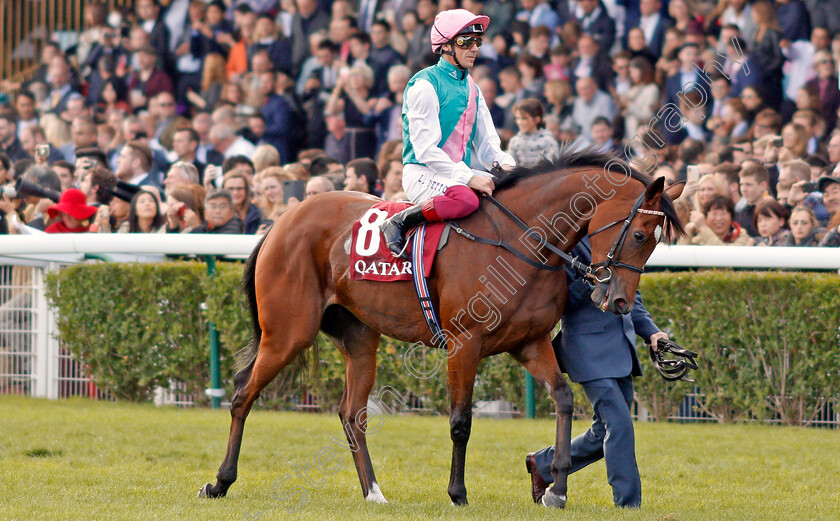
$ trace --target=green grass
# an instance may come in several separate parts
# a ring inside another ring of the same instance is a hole
[[[636,425],[637,451],[643,486],[643,509],[635,511],[615,510],[602,461],[570,476],[569,505],[565,511],[550,511],[531,503],[523,455],[550,443],[554,429],[552,420],[474,420],[467,461],[468,508],[453,508],[446,493],[451,448],[446,417],[386,417],[380,430],[368,437],[377,476],[390,505],[367,504],[363,499],[349,450],[337,451],[344,467],[325,479],[320,489],[308,487],[309,501],[294,514],[286,511],[296,500],[278,501],[272,494],[272,484],[296,465],[314,467],[315,455],[333,437],[343,438],[337,416],[253,411],[247,423],[238,480],[223,500],[196,499],[198,487],[213,479],[226,447],[229,418],[227,411],[188,410],[76,400],[55,402],[7,396],[0,397],[0,511],[1,520],[146,520],[163,519],[196,520],[296,519],[316,521],[354,519],[413,520],[417,519],[714,520],[840,519],[840,431],[755,425],[640,424]],[[582,421],[574,423],[575,435],[587,427]]]

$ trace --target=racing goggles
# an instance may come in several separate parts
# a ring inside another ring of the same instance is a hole
[[[474,44],[478,47],[482,46],[483,41],[482,37],[478,37],[458,35],[454,40],[455,45],[463,49],[470,49]]]

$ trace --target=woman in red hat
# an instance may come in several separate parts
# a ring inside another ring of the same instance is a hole
[[[52,206],[47,209],[48,216],[52,219],[58,219],[45,230],[46,233],[77,233],[88,232],[91,221],[91,217],[96,213],[97,209],[86,204],[86,197],[82,191],[74,188],[69,188],[62,194],[58,203]]]

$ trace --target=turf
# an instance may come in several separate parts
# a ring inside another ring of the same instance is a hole
[[[550,443],[554,430],[553,420],[474,420],[467,461],[466,483],[470,505],[462,508],[451,507],[447,493],[451,444],[446,417],[385,416],[381,428],[368,436],[375,470],[389,505],[368,504],[363,500],[349,450],[337,450],[342,467],[327,478],[314,469],[316,454],[334,438],[343,439],[338,419],[332,415],[254,411],[248,419],[238,479],[225,499],[206,500],[195,497],[200,486],[213,479],[226,447],[229,418],[227,411],[189,410],[76,400],[52,401],[0,396],[0,520],[139,520],[169,519],[186,520],[360,519],[415,520],[420,519],[717,520],[840,519],[840,431],[755,425],[645,424],[636,425],[638,459],[643,483],[643,509],[630,511],[614,508],[602,461],[570,476],[569,504],[565,511],[548,510],[531,503],[523,455]],[[272,494],[272,485],[285,474],[294,475],[294,466],[308,467],[318,489],[298,478],[284,482],[283,487],[302,486],[308,496],[297,511],[289,512],[303,496],[299,492],[282,501]],[[575,435],[587,427],[582,421],[574,423]]]

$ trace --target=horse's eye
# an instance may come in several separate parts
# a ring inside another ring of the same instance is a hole
[[[634,232],[634,239],[639,243],[643,243],[646,239],[646,235],[642,232],[638,231]]]

